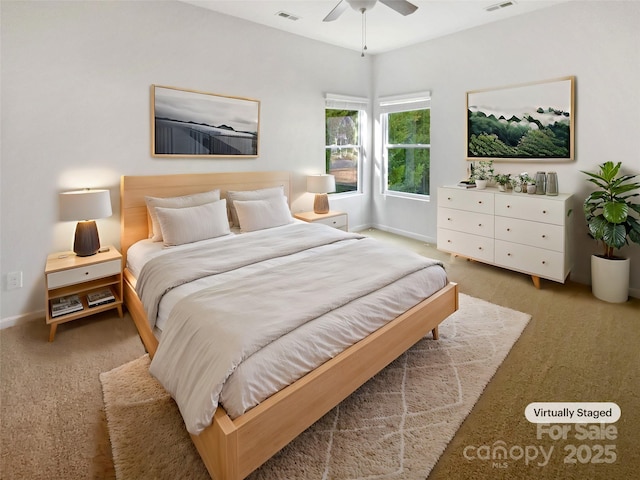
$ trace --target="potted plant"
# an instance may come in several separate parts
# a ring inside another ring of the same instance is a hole
[[[474,181],[477,189],[485,189],[488,181],[490,181],[493,177],[494,172],[493,165],[493,160],[487,161],[479,161],[474,165],[473,163],[471,166],[471,177]]]
[[[630,260],[616,255],[615,251],[632,242],[640,245],[640,222],[632,213],[640,214],[640,204],[631,202],[632,198],[640,196],[640,183],[632,180],[639,175],[620,175],[621,161],[616,164],[610,161],[600,164],[598,173],[582,171],[591,178],[587,180],[599,188],[590,194],[585,201],[583,207],[590,235],[604,246],[601,255],[591,255],[592,292],[597,298],[610,302],[623,302],[627,300],[629,288]]]
[[[520,193],[527,193],[527,185],[534,180],[530,177],[527,172],[523,172],[516,176],[513,180],[514,191]]]
[[[510,174],[498,174],[493,177],[495,181],[498,186],[499,190],[504,192],[511,183],[512,179]]]

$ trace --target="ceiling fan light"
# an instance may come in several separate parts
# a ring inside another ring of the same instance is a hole
[[[347,0],[350,6],[355,10],[361,13],[363,10],[367,11],[374,7],[377,1],[378,0]]]

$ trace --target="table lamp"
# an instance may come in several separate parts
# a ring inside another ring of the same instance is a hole
[[[311,193],[315,193],[314,206],[314,212],[318,214],[329,213],[329,202],[327,193],[335,192],[336,188],[334,176],[329,174],[320,174],[318,175],[311,175],[307,177],[307,191]]]
[[[95,219],[108,217],[112,215],[112,211],[110,199],[110,192],[107,190],[96,190],[87,189],[60,193],[60,202],[61,220],[66,221],[78,221],[75,232],[74,245],[73,249],[76,255],[84,257],[96,254],[100,248],[100,243]]]

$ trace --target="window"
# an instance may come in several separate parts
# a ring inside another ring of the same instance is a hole
[[[430,192],[430,94],[428,92],[409,96],[391,97],[380,100],[380,109],[383,138],[383,154],[386,174],[384,192],[388,193],[392,192],[401,195],[411,196],[415,195],[428,196]]]
[[[366,108],[368,103],[367,99],[342,96],[327,94],[326,98],[325,121],[325,144],[326,172],[335,176],[337,193],[345,192],[360,191],[360,175],[363,153],[363,137],[362,133],[366,124]]]

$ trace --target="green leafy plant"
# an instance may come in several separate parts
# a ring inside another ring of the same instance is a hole
[[[505,186],[511,183],[512,179],[510,174],[498,174],[494,176],[494,179],[497,184]]]
[[[586,198],[583,207],[590,234],[595,240],[601,242],[604,249],[603,258],[616,258],[614,252],[631,242],[640,244],[640,221],[630,213],[634,211],[640,215],[640,204],[634,203],[629,199],[640,196],[637,192],[640,188],[640,182],[631,181],[639,175],[618,175],[622,164],[609,161],[600,165],[597,173],[581,171],[590,177],[588,181],[597,186],[598,190],[594,191]]]
[[[479,161],[474,164],[472,164],[471,179],[476,180],[492,180],[494,172],[493,165],[493,160],[488,161]]]

